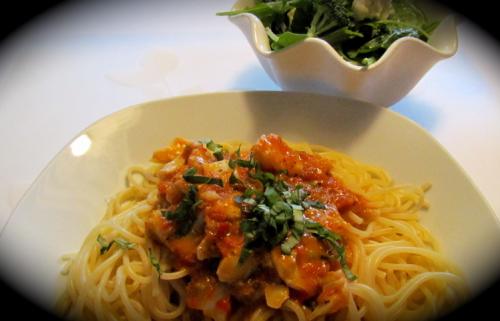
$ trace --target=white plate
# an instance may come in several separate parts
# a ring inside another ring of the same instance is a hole
[[[495,278],[500,256],[500,225],[494,213],[460,167],[432,137],[414,123],[390,110],[364,103],[333,97],[310,94],[271,92],[234,92],[182,97],[143,104],[122,110],[97,122],[85,130],[58,154],[41,174],[19,204],[0,237],[0,261],[1,277],[30,298],[47,307],[52,307],[60,287],[60,255],[78,250],[84,237],[103,215],[107,198],[123,187],[125,169],[132,164],[147,163],[153,150],[168,144],[173,137],[180,136],[194,139],[211,138],[217,141],[236,139],[255,141],[261,134],[272,132],[282,135],[287,139],[325,145],[347,153],[362,161],[379,165],[387,169],[398,182],[416,184],[432,181],[433,187],[427,196],[432,208],[422,214],[422,221],[439,240],[445,253],[462,269],[473,291],[477,292]]]

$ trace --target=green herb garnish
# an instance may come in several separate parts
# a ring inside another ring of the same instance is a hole
[[[241,159],[237,158],[239,159],[230,159],[228,163],[229,167],[233,169],[237,167],[237,166],[247,168],[255,168],[256,164],[252,157],[248,160]]]
[[[196,173],[196,169],[194,168],[190,168],[184,172],[183,177],[186,182],[193,184],[211,184],[218,185],[222,187],[223,183],[222,179],[195,175]]]
[[[342,268],[344,273],[349,280],[354,280],[357,278],[348,267],[345,256],[345,250],[342,244],[342,240],[340,236],[333,232],[327,229],[318,223],[307,220],[305,223],[306,231],[314,235],[320,239],[325,240],[333,249],[336,252],[337,258]]]
[[[355,64],[367,66],[377,61],[394,41],[402,37],[412,37],[426,41],[439,22],[429,20],[425,13],[417,6],[415,0],[369,1],[373,7],[367,9],[363,6],[358,6],[355,0],[256,0],[255,5],[244,9],[217,13],[221,16],[229,16],[244,13],[254,14],[261,20],[267,32],[272,50],[280,50],[312,37],[320,38],[326,41],[334,48],[347,60]]]
[[[148,249],[149,259],[152,266],[154,267],[158,274],[162,273],[161,272],[160,262],[159,261],[153,253],[151,249]]]
[[[312,201],[308,200],[310,201],[304,201],[302,202],[302,206],[306,209],[311,208],[322,209],[326,209],[326,206],[320,202],[316,201]]]
[[[177,207],[174,211],[162,211],[162,215],[166,218],[173,221],[177,223],[176,233],[180,236],[186,235],[191,229],[196,219],[196,208],[202,201],[197,199],[197,188],[193,185],[189,185],[188,190],[181,201]]]
[[[223,146],[219,144],[214,143],[212,140],[210,140],[206,142],[201,142],[206,145],[207,149],[208,149],[213,152],[214,157],[218,160],[218,161],[223,160],[224,156],[223,155]]]
[[[259,164],[255,162],[250,176],[261,181],[264,187],[263,192],[247,188],[243,194],[234,200],[240,205],[244,218],[239,225],[244,237],[244,245],[239,258],[240,264],[257,249],[274,247],[279,244],[283,254],[289,255],[305,233],[308,233],[327,243],[334,252],[334,256],[340,264],[348,280],[353,280],[357,277],[351,272],[345,258],[345,250],[340,236],[325,228],[321,224],[308,220],[304,216],[304,211],[309,208],[325,209],[326,207],[323,203],[313,200],[307,200],[308,194],[302,186],[298,185],[294,188],[287,185],[284,181],[277,179],[275,175],[261,170]]]
[[[100,250],[100,254],[102,255],[106,253],[110,249],[113,244],[115,244],[121,248],[122,249],[127,250],[131,249],[135,247],[135,243],[130,242],[126,240],[119,238],[113,240],[109,242],[100,234],[99,234],[97,238],[97,241],[101,247]]]
[[[233,171],[230,176],[229,180],[229,184],[233,186],[244,186],[243,182],[239,179],[236,176],[234,171]]]

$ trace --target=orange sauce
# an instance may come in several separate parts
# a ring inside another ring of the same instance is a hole
[[[197,184],[197,205],[195,209],[196,221],[187,235],[180,236],[173,232],[182,223],[174,222],[159,214],[150,218],[147,225],[151,235],[168,249],[180,265],[190,270],[192,275],[187,287],[187,304],[189,308],[203,311],[204,315],[222,314],[222,319],[227,318],[237,305],[243,307],[248,303],[239,298],[251,298],[265,302],[263,285],[288,286],[290,293],[281,291],[295,301],[323,303],[335,297],[339,303],[336,310],[348,304],[342,288],[346,284],[342,281],[343,275],[338,273],[340,266],[338,262],[330,258],[330,249],[323,241],[312,235],[305,233],[289,254],[284,254],[279,246],[257,249],[250,254],[249,263],[241,264],[238,259],[245,244],[245,237],[240,225],[245,216],[242,206],[235,200],[243,195],[244,187],[262,191],[264,185],[252,176],[251,169],[243,167],[229,168],[229,160],[238,158],[235,154],[224,153],[224,159],[218,160],[205,145],[178,138],[170,145],[153,153],[153,161],[165,164],[165,174],[160,173],[158,191],[163,210],[173,211],[180,206],[189,185],[182,176],[187,168],[196,168],[196,175],[222,179],[223,186],[212,184]],[[347,228],[349,224],[344,214],[350,210],[363,217],[367,216],[363,199],[349,190],[331,175],[333,166],[331,162],[317,155],[293,150],[279,136],[271,134],[261,137],[251,150],[240,153],[240,159],[256,161],[263,170],[270,173],[293,189],[300,188],[306,192],[309,200],[320,202],[325,208],[308,207],[303,211],[304,218],[318,223],[341,236],[345,245],[347,262],[351,261],[352,255]],[[232,175],[238,178],[240,185],[229,182]],[[224,283],[221,279],[233,281]]]

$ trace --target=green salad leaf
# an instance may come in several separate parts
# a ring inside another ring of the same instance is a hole
[[[321,38],[330,44],[345,59],[355,64],[365,66],[375,63],[394,42],[403,37],[413,37],[427,42],[430,35],[440,22],[430,20],[422,9],[418,7],[415,0],[392,0],[388,16],[381,18],[364,18],[360,20],[355,11],[354,0],[256,0],[254,6],[243,9],[217,13],[221,16],[230,16],[245,13],[253,14],[261,20],[266,29],[272,50],[281,50],[312,37]]]

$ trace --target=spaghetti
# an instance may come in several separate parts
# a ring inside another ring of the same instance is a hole
[[[467,294],[465,283],[458,270],[443,257],[435,239],[419,222],[419,211],[427,207],[423,194],[430,186],[396,186],[384,170],[357,162],[348,156],[324,147],[305,144],[286,144],[278,135],[263,135],[254,146],[237,142],[219,145],[211,141],[196,143],[178,138],[169,146],[154,153],[152,165],[146,168],[134,166],[127,171],[128,186],[109,201],[104,218],[88,235],[78,253],[69,258],[63,273],[67,275],[66,290],[57,309],[68,319],[109,320],[419,320],[438,317],[463,302]]]

